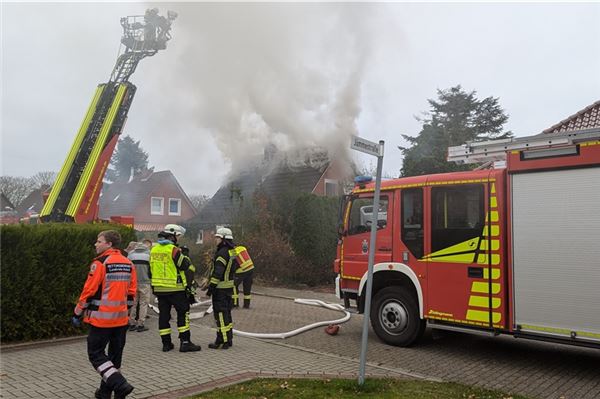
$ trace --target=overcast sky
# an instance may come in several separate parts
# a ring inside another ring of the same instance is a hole
[[[121,16],[143,14],[148,6],[179,12],[167,50],[143,60],[130,80],[138,87],[125,129],[149,154],[150,164],[158,170],[171,169],[188,194],[214,194],[230,171],[259,156],[264,144],[272,141],[281,148],[317,144],[331,148],[348,146],[348,136],[354,133],[371,140],[385,139],[384,172],[396,177],[403,161],[397,145],[404,145],[401,134],[416,135],[421,127],[415,116],[428,109],[427,98],[436,98],[436,90],[461,84],[466,91],[476,90],[480,98],[494,95],[510,117],[506,127],[518,136],[535,134],[600,99],[600,4],[514,3],[493,4],[479,3],[287,4],[135,3],[2,3],[2,142],[2,175],[30,176],[39,171],[59,171],[97,85],[108,80],[119,49]]]

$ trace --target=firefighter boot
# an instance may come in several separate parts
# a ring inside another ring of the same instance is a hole
[[[101,381],[100,387],[95,391],[94,397],[97,399],[111,399],[112,393],[112,391],[104,381]]]
[[[208,346],[211,349],[222,349],[226,350],[230,348],[232,345],[232,343],[231,342],[225,343],[220,342],[222,343],[214,342],[216,343],[209,343]]]
[[[124,376],[119,372],[117,371],[108,378],[106,382],[106,386],[113,390],[115,394],[115,399],[123,399],[133,391],[134,387],[128,383]]]
[[[179,352],[194,352],[199,351],[201,350],[201,346],[195,344],[190,341],[181,341]]]
[[[250,307],[250,301],[252,300],[248,299],[244,299],[244,303],[243,307],[246,309],[249,309]]]
[[[163,352],[167,352],[173,349],[174,349],[174,345],[171,340],[170,337],[171,336],[162,336],[161,338],[163,343],[162,350]]]
[[[121,384],[115,389],[115,399],[125,399],[127,395],[129,395],[134,389],[135,388],[126,381]]]

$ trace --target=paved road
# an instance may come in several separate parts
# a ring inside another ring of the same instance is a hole
[[[358,363],[362,316],[353,315],[351,321],[343,325],[338,337],[327,336],[320,328],[283,340],[264,340],[236,337],[234,347],[228,351],[210,351],[205,345],[214,339],[214,321],[211,316],[201,319],[192,320],[192,339],[205,348],[198,353],[161,352],[155,316],[149,320],[150,331],[128,333],[123,372],[137,388],[131,398],[177,398],[214,387],[259,376],[311,376],[318,375],[356,377]],[[528,395],[534,398],[571,399],[600,398],[600,351],[504,338],[488,338],[459,334],[446,334],[434,337],[429,334],[419,346],[412,348],[397,348],[382,344],[371,331],[367,372],[373,376],[392,376],[398,378],[428,378],[454,381]],[[66,342],[18,348],[2,348],[0,368],[0,398],[90,398],[99,379],[87,361],[84,339],[77,339]],[[235,328],[246,331],[267,332],[287,331],[315,321],[340,318],[341,314],[324,308],[295,304],[288,297],[314,298],[335,301],[334,296],[327,294],[257,287],[257,291],[268,295],[254,295],[253,306],[250,310],[238,309],[234,311]]]
[[[371,329],[368,344],[368,361],[392,369],[400,369],[422,375],[526,395],[536,398],[594,399],[600,397],[600,350],[516,339],[512,337],[485,337],[460,333],[438,332],[434,335],[429,331],[420,345],[410,348],[392,347],[381,343]],[[248,310],[235,310],[234,316],[235,328],[246,331],[278,332],[292,329],[309,322],[339,318],[338,313],[323,308],[294,304],[286,299],[256,295],[255,308]],[[320,353],[329,353],[351,358],[359,358],[363,315],[353,315],[349,323],[343,324],[339,336],[332,337],[325,334],[322,327],[284,340],[286,345],[312,349]],[[269,294],[284,297],[305,297],[335,301],[335,296],[328,294],[257,288]],[[206,318],[202,323],[211,324]]]

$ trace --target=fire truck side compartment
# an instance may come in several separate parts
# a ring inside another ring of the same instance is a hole
[[[600,166],[575,169],[525,172],[511,175],[512,193],[513,266],[514,301],[514,324],[517,331],[551,337],[561,337],[569,339],[596,342],[600,342],[600,213],[597,208],[600,203]]]

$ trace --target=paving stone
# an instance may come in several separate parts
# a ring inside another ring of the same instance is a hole
[[[192,320],[192,340],[204,348],[196,353],[162,352],[156,317],[153,313],[147,324],[151,331],[127,334],[122,372],[136,388],[130,398],[170,398],[187,397],[196,392],[261,376],[331,378],[335,376],[357,378],[363,317],[354,314],[349,322],[342,325],[338,336],[327,336],[321,327],[284,340],[263,340],[234,336],[234,347],[227,351],[209,350],[205,344],[214,341],[215,333],[213,316]],[[409,348],[390,347],[382,344],[371,330],[368,342],[367,375],[371,377],[418,378],[444,379],[526,395],[536,398],[600,398],[600,351],[519,340],[508,337],[489,338],[453,333],[445,333],[433,336],[429,331],[419,345]],[[87,360],[85,338],[3,351],[0,368],[2,398],[39,398],[46,392],[52,397],[90,398],[100,380]],[[335,301],[334,297],[330,294],[258,287],[256,291],[270,295],[253,295],[252,309],[234,309],[234,329],[259,332],[285,332],[319,320],[339,319],[343,314],[328,309],[296,304],[287,298],[301,297]],[[174,342],[177,335],[172,321]]]

